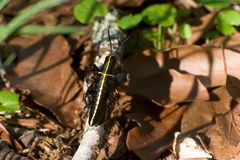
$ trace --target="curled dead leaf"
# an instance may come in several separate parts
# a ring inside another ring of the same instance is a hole
[[[144,54],[136,54],[130,57],[125,61],[124,65],[126,70],[132,75],[139,78],[144,78],[152,76],[167,69],[172,68],[178,71],[186,72],[195,76],[207,87],[213,87],[217,86],[226,85],[227,75],[231,75],[240,79],[240,73],[239,69],[240,63],[240,54],[234,51],[228,49],[224,49],[219,47],[212,47],[208,46],[206,47],[202,47],[194,45],[185,45],[170,49],[164,52],[156,52],[152,50],[147,50],[142,53]]]
[[[215,123],[211,125],[207,128],[206,135],[211,139],[210,142],[210,147],[214,156],[215,159],[232,159],[230,160],[236,159],[240,159],[240,133],[239,126],[240,119],[239,115],[240,107],[239,103],[237,103],[233,101],[234,106],[233,104],[234,109],[225,114],[218,115],[215,119]]]
[[[234,33],[233,35],[229,36],[219,37],[210,41],[206,44],[204,45],[206,46],[210,46],[221,47],[233,50],[233,51],[240,52],[240,33]]]
[[[160,115],[161,119],[158,121],[151,119],[148,115],[145,119],[146,124],[140,127],[136,127],[129,131],[126,142],[129,149],[132,150],[139,156],[143,159],[146,159],[151,160],[159,158],[160,154],[167,150],[167,149],[171,147],[171,143],[173,140],[175,130],[176,131],[180,128],[179,123],[181,120],[184,108],[179,108],[175,106],[176,107],[171,107],[164,110]],[[152,128],[147,126],[150,125],[154,127]]]
[[[160,73],[144,79],[131,78],[127,91],[130,93],[135,94],[139,94],[152,100],[162,105],[166,105],[170,103],[176,103],[195,100],[206,100],[209,98],[207,89],[203,86],[201,82],[193,76],[189,74],[183,74],[173,69],[169,69],[171,70],[160,72]]]
[[[211,87],[215,86],[224,85],[226,84],[226,79],[227,73],[226,75],[224,56],[224,51],[220,48],[204,48],[199,46],[191,45],[185,45],[183,46],[179,46],[178,48],[174,48],[167,51],[161,54],[157,54],[156,57],[157,63],[158,61],[159,66],[170,68],[175,68],[181,71],[184,71],[191,74],[196,76],[206,87]]]
[[[223,114],[229,111],[232,98],[229,94],[225,87],[221,87],[212,91],[210,101],[195,101],[187,105],[187,108],[183,115],[181,127],[181,131],[183,132],[187,132],[198,128],[208,124],[212,122],[213,117],[217,114]]]

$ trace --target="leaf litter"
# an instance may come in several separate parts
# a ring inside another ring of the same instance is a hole
[[[205,31],[210,28],[214,14],[206,14],[200,18],[201,24],[192,27],[193,35],[181,46],[177,45],[160,52],[150,48],[143,50],[136,49],[134,54],[127,57],[123,63],[125,70],[130,74],[130,81],[121,87],[119,93],[120,98],[113,112],[112,124],[109,129],[108,145],[100,151],[102,158],[109,157],[117,159],[135,158],[148,159],[155,159],[171,153],[175,132],[186,133],[193,136],[197,133],[201,133],[211,140],[208,144],[209,150],[215,159],[238,159],[240,151],[239,144],[240,121],[239,116],[239,82],[240,76],[239,35],[235,33],[231,36],[217,38],[203,45],[196,45]],[[20,91],[30,90],[30,95],[22,95],[25,99],[21,113],[16,114],[10,119],[1,116],[1,140],[8,143],[4,148],[19,156],[18,152],[33,159],[70,159],[79,144],[78,140],[83,131],[82,129],[85,119],[82,106],[82,78],[89,65],[95,49],[88,45],[89,39],[85,37],[71,37],[40,35],[14,36],[6,42],[19,54],[16,64],[8,74],[11,84]],[[72,14],[57,13],[44,18],[45,12],[38,15],[37,20],[33,19],[31,23],[43,22],[45,24],[73,24],[73,20],[65,20]],[[105,3],[117,3],[117,5],[138,7],[143,1],[119,1],[115,2],[109,1]],[[59,12],[70,9],[74,4],[68,4],[68,8],[58,8]],[[72,44],[73,40],[77,41],[78,46]],[[83,55],[79,56],[77,51],[81,51]],[[60,23],[58,17],[64,17]],[[76,68],[76,60],[80,60]],[[74,59],[72,54],[79,58]],[[14,132],[9,130],[19,130]]]

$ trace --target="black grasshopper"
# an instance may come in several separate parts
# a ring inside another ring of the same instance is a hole
[[[116,98],[116,94],[115,90],[120,84],[123,80],[125,78],[122,78],[124,74],[121,73],[121,67],[119,61],[115,56],[111,55],[105,58],[105,61],[101,69],[97,71],[93,75],[91,79],[92,79],[91,85],[89,86],[85,95],[85,102],[87,107],[89,107],[88,116],[88,125],[92,126],[96,125],[100,125],[105,122],[111,112],[111,109],[114,104],[114,102]]]

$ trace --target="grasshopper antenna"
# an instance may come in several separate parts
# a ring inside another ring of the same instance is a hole
[[[121,43],[119,47],[118,47],[116,52],[118,53],[121,49],[125,43],[130,37],[131,36],[127,36]]]

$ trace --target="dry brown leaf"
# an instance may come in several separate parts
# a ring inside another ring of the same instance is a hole
[[[172,49],[161,54],[157,54],[156,59],[159,65],[159,66],[172,68],[172,67],[177,69],[181,71],[184,71],[191,74],[196,76],[206,87],[211,87],[215,86],[224,85],[226,84],[226,77],[227,77],[224,58],[223,50],[220,48],[203,48],[199,46],[189,45],[185,45],[183,46],[179,46],[178,48]]]
[[[240,54],[231,50],[227,49],[223,49],[219,47],[202,47],[194,45],[184,45],[176,48],[170,49],[164,52],[155,52],[151,50],[147,50],[142,53],[144,54],[136,54],[126,60],[124,64],[125,68],[129,73],[135,77],[142,78],[149,77],[167,69],[172,68],[177,69],[175,70],[186,72],[196,76],[206,87],[211,87],[223,85],[226,85],[227,75],[239,78],[240,80],[240,73],[239,69],[240,63]]]
[[[240,33],[234,33],[234,34],[230,36],[218,37],[217,38],[210,41],[206,44],[204,45],[206,46],[210,46],[221,47],[233,50],[237,52],[240,52]]]
[[[37,129],[35,128],[41,126],[43,128],[51,130],[55,130],[55,131],[59,129],[59,126],[55,123],[53,121],[47,122],[43,120],[40,120],[36,118],[16,118],[18,119],[13,118],[11,119],[6,119],[6,123],[12,125],[16,125],[31,129]]]
[[[238,79],[240,79],[240,73],[238,67],[239,69],[240,63],[240,54],[237,52],[226,49],[225,48],[224,53],[226,67],[226,71],[228,76],[230,76],[234,77]]]
[[[126,71],[131,75],[137,78],[146,78],[154,75],[158,73],[163,70],[158,64],[155,58],[157,53],[151,50],[146,50],[141,54],[135,54],[132,56],[123,61],[123,66]]]
[[[215,13],[210,13],[205,15],[201,17],[200,16],[199,22],[196,23],[198,24],[194,24],[190,23],[191,25],[192,32],[192,36],[191,37],[187,39],[187,44],[193,44],[199,40],[208,28],[209,29],[213,24],[213,20],[215,16]],[[193,20],[196,21],[196,19]]]
[[[232,76],[228,76],[227,78],[227,82],[226,87],[230,95],[235,99],[239,99],[240,97],[240,80],[237,78]]]
[[[212,119],[216,114],[225,113],[229,111],[230,109],[230,105],[232,98],[227,91],[225,87],[221,87],[216,89],[213,91],[213,96],[211,100],[206,102],[207,101],[197,101],[190,103],[192,104],[187,105],[188,107],[184,113],[183,115],[181,127],[181,131],[184,132],[190,131],[199,127],[201,127],[207,124],[211,123]]]
[[[106,144],[104,144],[108,147],[104,147],[100,150],[99,157],[98,155],[97,159],[106,159],[107,156],[108,158],[109,159],[123,159],[125,158],[120,158],[128,152],[127,146],[125,141],[126,139],[126,134],[125,129],[122,128],[119,123],[115,123],[111,125],[111,128],[109,128],[109,131]]]
[[[39,23],[42,24],[49,26],[60,25],[71,25],[74,23],[75,19],[73,15],[73,7],[79,2],[76,0],[72,0],[70,1],[66,1],[66,3],[64,3],[55,7],[52,10],[52,8],[42,11],[36,15],[32,18],[31,17],[30,23],[39,24]]]
[[[222,159],[235,160],[240,159],[240,115],[239,117],[240,109],[240,104],[238,103],[239,104],[235,104],[234,109],[227,113],[223,115],[217,115],[215,119],[215,123],[207,128],[206,134],[210,139],[210,147],[215,159]]]
[[[145,121],[146,125],[143,124],[141,127],[136,127],[129,131],[126,142],[129,149],[132,150],[139,156],[143,159],[147,159],[150,160],[159,158],[160,154],[167,150],[166,149],[170,148],[174,136],[174,132],[178,130],[180,126],[179,125],[183,112],[184,108],[179,108],[175,106],[176,107],[171,107],[164,110],[160,115],[160,120],[157,121],[148,116],[145,117]],[[152,126],[154,127],[148,127],[148,125]],[[159,113],[155,111],[155,114]]]
[[[11,82],[17,87],[21,89],[29,89],[33,98],[35,102],[47,108],[57,115],[57,117],[62,121],[64,125],[70,126],[74,126],[73,122],[76,117],[72,113],[75,113],[76,109],[79,109],[81,100],[79,99],[75,102],[80,102],[77,104],[68,106],[68,110],[72,112],[70,114],[62,111],[66,111],[62,107],[67,104],[71,102],[74,97],[79,91],[79,87],[77,81],[77,77],[71,67],[72,60],[69,54],[70,49],[68,44],[66,40],[61,36],[20,36],[14,38],[10,40],[9,44],[19,47],[17,51],[19,52],[19,57],[18,62],[14,69],[14,75],[10,77]],[[80,98],[79,96],[76,98]]]
[[[184,74],[180,73],[173,69],[169,69],[171,70],[165,71],[147,78],[141,79],[134,79],[134,77],[132,77],[129,83],[128,89],[127,91],[132,94],[139,94],[154,101],[155,102],[159,103],[161,105],[165,105],[169,104],[195,100],[206,100],[209,98],[207,89],[202,85],[202,83],[193,76],[189,74]]]
[[[67,103],[62,106],[58,107],[54,112],[59,119],[70,127],[72,128],[76,128],[74,127],[79,126],[80,122],[81,122],[80,119],[79,115],[80,111],[79,111],[82,106],[83,95],[82,91],[76,98]]]
[[[240,135],[240,113],[239,115],[240,111],[240,105],[239,101],[240,102],[238,98],[237,100],[233,101],[231,105],[232,109],[233,108],[231,112],[232,112],[231,115],[232,113],[232,118],[233,122],[231,121],[233,124],[232,124],[237,132],[238,134],[239,135],[235,137],[239,137]],[[231,137],[234,138],[234,136]],[[238,142],[240,142],[239,139]]]
[[[30,0],[17,0],[13,1],[10,1],[12,2],[7,4],[9,5],[6,5],[3,9],[3,13],[9,15],[14,15],[14,16],[22,10],[30,5],[31,5],[32,1]]]

